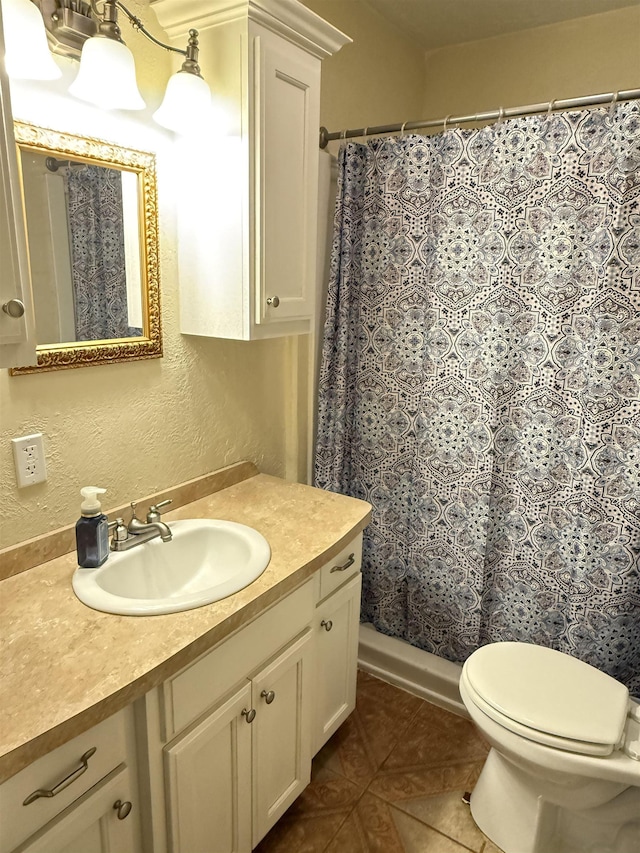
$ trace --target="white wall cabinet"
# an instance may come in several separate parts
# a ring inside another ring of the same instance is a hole
[[[35,326],[22,203],[19,182],[8,79],[1,59],[4,55],[4,45],[2,25],[2,13],[0,8],[0,367],[13,367],[36,363]]]
[[[315,301],[316,271],[319,108],[321,61],[351,40],[295,0],[239,0],[231,5],[225,0],[155,0],[153,6],[160,22],[176,45],[182,47],[192,26],[200,32],[200,63],[204,77],[212,84],[221,122],[227,134],[203,134],[197,143],[183,142],[179,184],[184,188],[178,212],[181,331],[189,334],[245,340],[311,332]]]

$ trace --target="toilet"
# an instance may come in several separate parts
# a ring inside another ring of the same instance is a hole
[[[528,643],[500,642],[478,648],[464,663],[459,691],[471,718],[492,747],[471,797],[471,813],[478,827],[505,853],[640,853],[640,703],[630,699],[627,687],[599,670],[562,652]]]

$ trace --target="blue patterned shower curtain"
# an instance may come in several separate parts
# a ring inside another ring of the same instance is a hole
[[[434,137],[408,136],[342,147],[319,398],[315,485],[370,501],[374,519],[365,533],[363,616],[382,632],[459,663],[480,645],[497,640],[528,641],[565,651],[607,672],[640,694],[640,114],[637,103],[613,108],[508,120],[480,130],[451,130]]]
[[[121,175],[119,171],[101,166],[72,164],[68,170],[66,180],[76,335],[76,341],[114,339],[140,335],[142,330],[129,327],[128,317]]]

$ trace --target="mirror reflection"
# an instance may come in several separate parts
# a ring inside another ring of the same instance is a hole
[[[24,196],[27,220],[38,344],[45,344],[125,338],[143,336],[143,326],[140,265],[140,244],[137,223],[137,174],[75,160],[58,153],[52,154],[22,150],[21,156]]]
[[[159,299],[155,156],[98,140],[74,136],[18,122],[14,123],[19,155],[37,333],[37,365],[12,369],[14,374],[162,356]]]

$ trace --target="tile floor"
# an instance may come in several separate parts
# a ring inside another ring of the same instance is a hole
[[[470,722],[361,671],[359,671],[356,710],[313,760],[312,782],[256,849],[256,853],[440,853],[501,853],[478,829],[461,797],[464,792],[472,790],[489,748]]]

